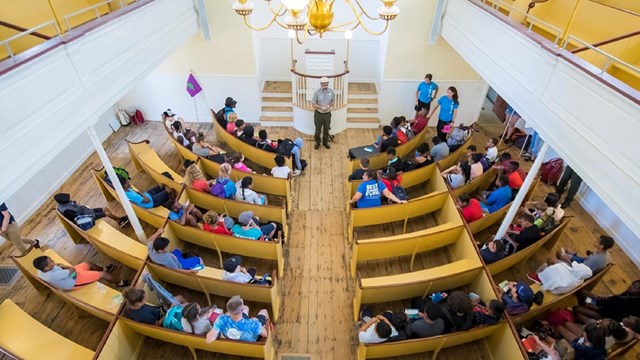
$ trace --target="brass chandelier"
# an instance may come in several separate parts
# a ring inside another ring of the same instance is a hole
[[[273,7],[272,0],[265,0],[272,15],[271,19],[265,26],[256,27],[249,23],[247,17],[253,12],[255,5],[249,0],[237,0],[232,6],[238,15],[242,15],[246,25],[253,30],[260,31],[267,29],[275,23],[288,31],[288,37],[297,39],[300,44],[308,36],[320,35],[321,38],[325,32],[343,32],[348,40],[352,35],[352,31],[360,26],[368,33],[372,35],[381,35],[388,29],[390,21],[396,18],[400,10],[395,4],[397,0],[381,0],[382,6],[377,9],[377,16],[370,16],[358,0],[342,0],[352,10],[354,17],[351,21],[333,25],[334,13],[333,7],[335,0],[282,0],[277,8]],[[364,17],[374,21],[381,20],[385,23],[384,28],[379,31],[371,31],[363,21]],[[304,33],[301,40],[299,33]]]

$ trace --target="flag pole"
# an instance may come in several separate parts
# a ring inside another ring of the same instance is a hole
[[[196,122],[199,123],[199,119],[197,105],[196,97],[195,96],[193,97],[192,98],[194,102],[195,114],[196,118]]]

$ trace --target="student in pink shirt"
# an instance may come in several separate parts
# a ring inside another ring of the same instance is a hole
[[[232,155],[231,160],[232,167],[237,170],[248,173],[255,173],[252,169],[248,168],[243,162],[245,159],[244,155],[238,152],[237,152]]]

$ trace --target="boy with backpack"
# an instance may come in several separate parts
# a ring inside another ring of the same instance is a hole
[[[94,208],[92,209],[71,200],[70,194],[64,193],[59,193],[54,195],[54,199],[58,205],[57,209],[64,217],[78,225],[84,222],[83,218],[90,219],[94,225],[96,220],[106,217],[108,217],[118,222],[119,227],[125,227],[129,222],[128,216],[118,217],[106,207]],[[83,230],[87,230],[84,227]]]
[[[229,113],[235,113],[235,110],[237,102],[231,97],[227,97],[225,101],[225,106],[217,112],[216,111],[215,117],[219,124],[226,130],[228,122],[228,117]]]

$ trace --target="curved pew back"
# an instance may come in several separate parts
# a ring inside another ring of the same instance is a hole
[[[414,138],[408,141],[404,144],[400,145],[396,147],[396,155],[402,158],[408,155],[421,143],[425,141],[426,129],[419,133],[414,136]],[[368,168],[376,170],[381,169],[387,166],[387,159],[386,154],[387,153],[383,152],[372,156],[368,158],[370,162]],[[360,159],[352,159],[348,168],[350,173],[351,172],[359,168],[360,168]]]
[[[90,283],[77,290],[67,291],[58,290],[38,277],[37,272],[32,263],[35,258],[41,256],[49,256],[57,263],[61,263],[69,265],[66,261],[51,249],[44,250],[31,247],[25,255],[19,256],[11,256],[12,261],[14,262],[21,272],[34,286],[39,291],[47,288],[67,302],[105,321],[110,322],[118,311],[122,300],[120,293],[116,290],[97,282]]]
[[[425,183],[429,181],[435,174],[436,164],[430,164],[430,165],[414,170],[402,173],[402,187],[406,189],[411,187]],[[355,194],[359,185],[364,181],[362,180],[358,180],[350,181],[346,180],[347,184],[347,188],[349,192],[349,198],[352,198]]]
[[[55,359],[92,359],[96,353],[60,335],[42,324],[30,316],[9,299],[5,299],[0,306],[0,352],[7,353],[11,357],[19,359],[37,359],[50,357],[52,351],[55,351]],[[34,346],[34,341],[38,345]]]
[[[227,146],[236,151],[241,153],[248,159],[254,163],[269,169],[273,167],[275,154],[250,145],[240,140],[235,136],[227,132],[215,119],[215,113],[212,112],[212,120],[217,140],[227,144]],[[285,165],[292,169],[293,169],[292,159],[291,156],[285,158]]]
[[[456,164],[460,159],[465,152],[467,147],[468,147],[473,136],[472,133],[467,140],[457,149],[446,157],[437,162],[438,168],[442,171],[447,169]]]
[[[137,170],[146,172],[156,183],[165,185],[172,188],[179,193],[182,189],[182,185],[184,182],[184,178],[164,163],[150,145],[149,139],[138,142],[133,142],[126,140],[130,155]],[[170,174],[173,180],[161,174],[164,172]]]
[[[466,193],[472,195],[476,193],[481,189],[487,189],[490,185],[497,175],[497,170],[490,168],[479,177],[468,183],[460,187],[455,189],[451,189],[451,192],[454,199],[457,199],[461,194]]]

